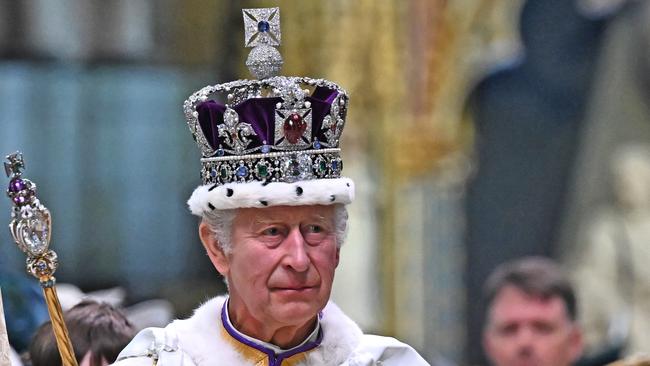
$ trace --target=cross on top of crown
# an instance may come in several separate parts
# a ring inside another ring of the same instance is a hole
[[[281,42],[280,21],[280,11],[278,7],[273,8],[265,8],[243,9],[245,33],[245,47],[254,47],[260,44],[265,44],[271,46],[279,46]]]
[[[253,47],[246,61],[246,64],[253,75],[260,80],[272,77],[277,76],[282,66],[283,62],[280,52],[273,47],[279,46],[281,41],[280,22],[280,10],[277,8],[266,8],[242,9],[243,14],[245,33],[245,47]]]
[[[16,152],[5,157],[9,162],[4,162],[5,172],[8,177],[21,175],[21,170],[25,168],[22,153]]]

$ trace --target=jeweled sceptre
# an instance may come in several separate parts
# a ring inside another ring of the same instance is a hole
[[[54,273],[58,265],[58,261],[56,253],[48,248],[51,237],[51,216],[49,210],[42,204],[36,196],[36,185],[29,180],[22,177],[21,170],[25,167],[21,152],[17,152],[6,156],[8,162],[4,163],[6,173],[10,180],[7,194],[13,204],[9,227],[12,235],[17,245],[27,256],[27,271],[39,280],[44,293],[58,348],[64,366],[78,366],[63,317],[60,303],[56,291]]]

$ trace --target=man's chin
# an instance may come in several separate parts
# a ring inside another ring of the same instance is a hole
[[[293,324],[306,322],[312,320],[318,313],[322,307],[319,303],[313,300],[309,301],[294,299],[279,298],[273,305],[276,318],[282,319],[286,323],[293,323]]]

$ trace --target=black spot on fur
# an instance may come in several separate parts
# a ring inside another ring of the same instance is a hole
[[[268,206],[268,202],[263,200],[260,200],[260,203],[264,206]]]
[[[226,195],[227,197],[231,197],[234,193],[233,189],[229,188],[227,188]]]
[[[296,192],[297,196],[301,196],[303,194],[303,190],[302,187],[298,186],[296,188]]]
[[[209,191],[211,191],[218,187],[218,184],[215,183],[214,185],[209,188]]]
[[[331,195],[330,197],[330,201],[333,202],[334,202],[336,198],[335,199],[335,195]]]
[[[209,208],[212,210],[216,209],[215,208],[215,206],[214,206],[210,203],[208,203]]]
[[[350,187],[350,183],[346,183],[346,186],[349,187]]]

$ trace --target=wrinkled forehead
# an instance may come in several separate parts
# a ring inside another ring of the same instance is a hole
[[[235,224],[243,224],[248,225],[256,223],[276,222],[287,223],[300,223],[304,221],[333,222],[334,218],[335,205],[306,205],[304,206],[275,206],[263,208],[243,208],[237,209],[235,219]]]
[[[566,305],[563,299],[558,295],[529,294],[511,285],[502,288],[488,307],[488,322],[505,322],[519,320],[537,320],[570,321]]]

